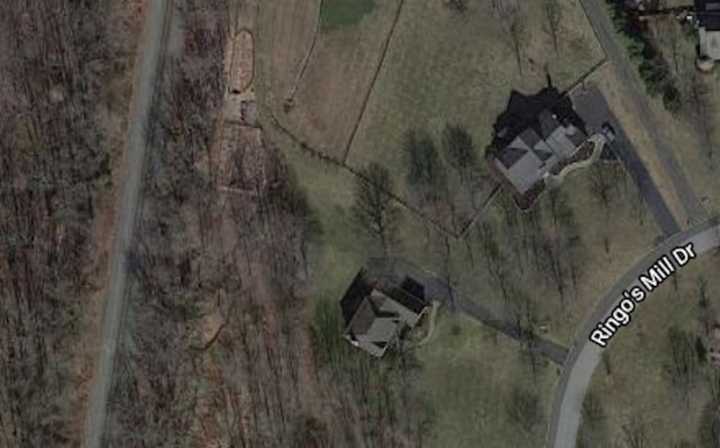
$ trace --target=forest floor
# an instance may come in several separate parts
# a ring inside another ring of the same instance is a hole
[[[132,95],[118,97],[127,99],[125,104],[129,113],[125,121],[126,137],[122,144],[125,150],[117,153],[113,166],[113,188],[108,202],[115,208],[108,208],[101,222],[104,240],[98,245],[100,257],[106,264],[105,286],[98,292],[86,317],[95,322],[86,334],[93,345],[87,352],[95,355],[92,361],[92,373],[87,382],[88,387],[91,391],[85,401],[87,408],[85,414],[85,442],[88,447],[100,446],[105,420],[107,398],[112,382],[113,365],[126,294],[127,258],[132,242],[143,175],[147,140],[148,118],[154,95],[158,71],[165,48],[167,35],[168,14],[172,14],[172,2],[156,1],[148,8],[146,4],[138,7],[136,28],[130,35],[139,37],[127,75]],[[140,34],[139,25],[144,22],[143,30]]]

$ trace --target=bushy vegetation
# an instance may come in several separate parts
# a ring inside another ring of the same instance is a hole
[[[79,446],[79,433],[73,424],[82,408],[78,393],[78,337],[83,328],[82,316],[92,293],[97,287],[93,264],[96,251],[93,227],[110,184],[110,163],[112,144],[99,117],[107,104],[104,100],[108,80],[125,70],[118,47],[111,45],[108,30],[110,17],[98,2],[56,2],[7,0],[0,3],[0,115],[2,119],[0,126],[0,317],[0,447]]]
[[[311,331],[320,377],[334,396],[339,397],[342,410],[336,418],[340,426],[333,431],[343,433],[359,432],[364,446],[424,446],[430,438],[434,413],[418,389],[416,379],[422,368],[413,353],[403,349],[389,350],[382,359],[377,359],[353,347],[342,338],[342,324],[339,305],[336,299],[319,300],[315,307]],[[353,407],[363,416],[360,420],[352,418]],[[348,439],[347,444],[352,445]]]
[[[645,33],[638,21],[629,16],[624,0],[606,0],[611,8],[613,22],[618,32],[622,34],[629,56],[637,65],[640,76],[645,84],[647,92],[652,96],[661,98],[664,106],[670,113],[677,114],[681,110],[683,103],[683,98],[676,79],[673,75],[668,64],[650,39]]]
[[[375,0],[323,0],[320,15],[322,27],[327,30],[355,24],[361,21],[363,17],[371,12],[375,6]]]
[[[485,168],[480,162],[472,136],[463,126],[447,122],[439,137],[440,142],[439,149],[430,133],[411,129],[404,134],[404,141],[401,149],[405,159],[405,182],[409,189],[411,203],[425,213],[431,218],[453,232],[460,232],[476,211],[475,195],[487,187],[490,183],[485,175]]]

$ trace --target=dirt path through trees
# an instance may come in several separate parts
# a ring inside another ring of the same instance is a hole
[[[172,0],[155,0],[150,2],[146,14],[144,28],[139,47],[134,84],[134,97],[130,112],[125,165],[126,175],[122,195],[117,208],[115,235],[111,257],[111,275],[103,313],[102,344],[92,387],[86,420],[84,446],[100,448],[105,420],[107,399],[112,382],[112,371],[125,299],[127,272],[127,257],[133,234],[140,197],[141,183],[146,150],[146,131],[148,127],[149,113],[168,35],[172,14]]]

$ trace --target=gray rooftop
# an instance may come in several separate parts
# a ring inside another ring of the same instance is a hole
[[[414,296],[408,291],[397,287],[385,292],[375,287],[366,288],[359,286],[358,280],[367,285],[361,271],[341,303],[346,313],[348,305],[354,308],[350,314],[346,314],[346,327],[344,335],[353,344],[376,356],[382,356],[390,344],[395,341],[405,327],[411,328],[415,326],[427,307],[427,303],[423,298]]]
[[[587,137],[584,132],[571,124],[563,125],[551,111],[543,110],[538,117],[537,127],[529,127],[512,140],[506,147],[500,150],[496,157],[496,166],[507,178],[520,194],[524,194],[543,178],[557,163],[572,156]]]

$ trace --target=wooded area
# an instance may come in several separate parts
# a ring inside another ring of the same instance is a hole
[[[226,1],[194,1],[182,10],[186,46],[182,58],[168,65],[154,110],[153,145],[145,179],[143,211],[131,268],[133,283],[111,398],[110,421],[106,436],[109,446],[130,447],[197,446],[273,447],[414,446],[426,432],[420,431],[422,408],[415,407],[410,387],[402,387],[409,378],[406,357],[379,365],[341,340],[338,303],[320,304],[314,313],[308,305],[306,282],[310,275],[306,262],[308,242],[320,232],[308,203],[277,148],[265,139],[262,129],[221,121],[224,95],[223,55],[229,27]],[[230,151],[229,188],[220,184],[219,168],[202,169],[220,144]],[[343,364],[327,363],[327,356],[342,357]]]
[[[117,45],[109,41],[111,13],[98,2],[82,2],[31,0],[7,0],[0,3],[0,143],[0,355],[0,447],[78,446],[80,432],[76,426],[84,408],[77,362],[77,343],[83,328],[82,311],[103,275],[100,271],[91,272],[95,259],[94,223],[111,185],[110,172],[113,145],[99,117],[107,104],[107,82],[126,71],[126,39],[121,34]]]

